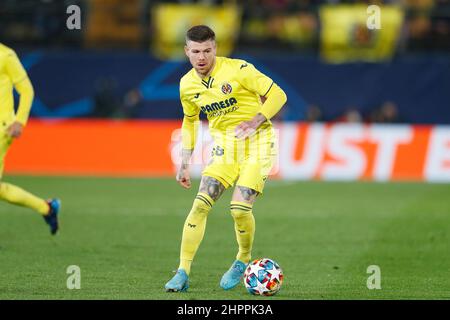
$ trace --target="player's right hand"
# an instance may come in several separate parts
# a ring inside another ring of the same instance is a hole
[[[188,189],[191,187],[191,183],[189,171],[190,170],[181,168],[177,171],[176,179],[181,186],[187,189]]]

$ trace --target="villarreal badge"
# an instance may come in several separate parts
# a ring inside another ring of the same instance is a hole
[[[230,84],[228,83],[223,83],[221,87],[221,91],[225,94],[230,94],[232,92],[232,88]]]

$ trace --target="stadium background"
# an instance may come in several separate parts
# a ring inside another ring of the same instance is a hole
[[[12,221],[1,228],[3,246],[18,250],[3,250],[1,298],[169,298],[160,290],[177,262],[178,240],[184,218],[196,190],[183,193],[174,181],[182,113],[178,93],[178,80],[190,67],[182,54],[185,31],[190,25],[204,23],[216,29],[219,54],[246,59],[273,78],[287,93],[288,103],[274,121],[280,137],[280,155],[265,197],[256,206],[258,224],[255,255],[273,256],[285,269],[288,282],[280,299],[319,298],[448,298],[443,288],[449,280],[448,240],[450,156],[450,3],[438,0],[346,1],[279,0],[223,1],[79,0],[75,1],[2,0],[0,4],[0,41],[15,49],[28,72],[36,93],[30,120],[22,137],[13,143],[6,160],[4,179],[14,181],[40,194],[56,194],[63,199],[62,233],[57,246],[53,242],[50,258],[44,263],[46,241],[35,220],[25,221],[20,209],[1,204],[2,220]],[[195,298],[242,299],[242,293],[222,293],[215,289],[216,277],[234,254],[232,227],[225,200],[218,204],[199,254]],[[92,274],[86,289],[81,294],[66,290],[64,265],[80,264]],[[367,291],[365,267],[377,262],[391,271],[385,292]],[[205,123],[195,156],[194,176],[198,178],[210,145]],[[381,30],[367,28],[368,6],[374,4],[381,7]],[[68,5],[81,7],[81,30],[67,29]],[[149,264],[157,275],[156,285],[149,288]],[[217,243],[225,243],[226,258],[216,250]],[[30,241],[16,235],[15,230],[26,231]],[[40,278],[44,269],[54,269],[54,274]],[[200,273],[208,273],[204,283],[199,284]],[[270,243],[261,248],[267,236]],[[229,223],[228,233],[221,229]],[[367,181],[390,182],[379,184]]]

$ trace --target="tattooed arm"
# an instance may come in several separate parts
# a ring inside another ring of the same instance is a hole
[[[193,150],[187,149],[182,149],[182,162],[176,176],[176,179],[181,186],[187,189],[191,188],[191,183],[189,170],[189,166],[190,160]]]
[[[183,121],[181,130],[182,134],[182,155],[181,153],[182,160],[181,165],[176,175],[176,179],[182,187],[189,189],[191,185],[189,170],[190,159],[193,152],[195,146],[198,129],[200,123],[198,113],[194,113],[193,115],[188,116],[185,114]],[[186,101],[182,100],[183,108],[187,108],[190,110],[196,108],[191,105],[189,105]]]

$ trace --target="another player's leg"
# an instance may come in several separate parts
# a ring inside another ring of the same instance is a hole
[[[46,201],[48,203],[49,209],[48,214],[44,215],[44,219],[47,224],[49,225],[51,234],[54,235],[58,231],[59,227],[58,216],[61,206],[61,201],[58,199],[54,198]]]
[[[191,210],[186,219],[183,230],[180,254],[180,264],[176,274],[165,286],[166,290],[170,292],[185,291],[189,288],[189,275],[192,262],[203,238],[205,232],[207,217],[213,205],[220,197],[225,189],[224,185],[216,179],[208,176],[203,176],[201,182],[198,194],[195,199]]]
[[[42,215],[46,223],[49,225],[51,234],[55,234],[58,230],[59,227],[58,222],[58,215],[60,208],[60,201],[56,199],[45,200],[38,197],[19,187],[9,183],[0,182],[0,199],[16,205],[18,205],[30,208],[36,211]]]
[[[234,288],[240,281],[251,258],[251,253],[255,231],[255,221],[252,210],[253,204],[258,194],[257,191],[248,187],[237,185],[234,191],[230,207],[232,216],[235,223],[235,232],[239,250],[235,260],[229,269],[221,278],[220,285],[223,289],[228,290]]]
[[[55,234],[59,228],[57,215],[58,215],[60,204],[59,200],[53,199],[46,201],[28,192],[23,189],[12,184],[7,183],[0,181],[0,200],[6,201],[13,204],[30,208],[38,212],[43,216],[45,221],[50,227],[51,234]],[[12,139],[4,136],[3,138],[0,138],[0,180],[2,176],[4,164],[4,159],[11,143]]]

